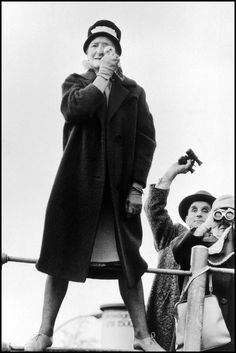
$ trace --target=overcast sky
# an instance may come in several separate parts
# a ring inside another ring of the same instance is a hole
[[[107,19],[115,22],[122,32],[121,42],[122,50],[121,63],[125,75],[136,80],[145,90],[149,107],[153,115],[156,131],[157,146],[147,184],[156,183],[168,167],[191,147],[203,163],[194,173],[178,176],[172,185],[168,202],[168,209],[174,221],[181,222],[177,210],[179,202],[187,195],[203,189],[217,196],[228,193],[234,193],[234,44],[234,2],[2,2],[2,132],[3,200],[2,251],[11,256],[38,258],[40,250],[46,205],[62,154],[62,131],[64,122],[60,109],[62,83],[69,74],[85,72],[81,61],[87,58],[82,49],[89,26],[99,19]],[[22,345],[32,333],[37,332],[40,324],[45,280],[46,276],[35,269],[34,265],[11,263],[3,266],[2,329],[3,341]],[[77,315],[96,312],[103,303],[122,303],[116,281],[87,280],[85,284],[71,283],[56,322],[56,326]],[[156,267],[157,255],[153,247],[152,236],[146,217],[142,214],[144,237],[141,253],[151,267]],[[147,301],[153,275],[147,274],[143,276],[145,295]],[[148,186],[145,191],[144,201],[148,192]]]

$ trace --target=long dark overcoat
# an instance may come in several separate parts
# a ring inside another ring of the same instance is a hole
[[[121,263],[129,285],[133,286],[139,279],[146,269],[147,265],[140,255],[139,250],[142,240],[142,228],[139,214],[129,219],[125,216],[125,201],[132,182],[139,182],[145,187],[148,174],[156,145],[153,119],[146,102],[144,90],[136,82],[125,77],[122,81],[117,75],[113,75],[108,107],[105,95],[92,83],[96,77],[94,71],[90,70],[83,75],[73,74],[66,79],[62,86],[63,95],[61,106],[61,110],[65,120],[63,135],[63,156],[53,185],[46,212],[43,238],[40,256],[35,268],[45,273],[72,281],[85,282],[88,273],[101,207],[106,176],[108,175],[114,212],[118,251]]]

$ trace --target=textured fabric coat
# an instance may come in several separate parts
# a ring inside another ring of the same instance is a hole
[[[155,189],[155,185],[150,185],[149,193],[145,205],[146,214],[151,227],[154,239],[154,245],[158,253],[158,262],[157,267],[164,269],[180,269],[180,267],[175,260],[173,254],[172,247],[178,239],[182,239],[182,238],[188,230],[186,227],[179,223],[173,223],[166,208],[167,198],[170,190]],[[154,278],[147,304],[147,318],[149,331],[154,333],[157,341],[162,347],[168,351],[172,350],[172,341],[175,327],[174,316],[174,306],[179,297],[178,275],[157,274]]]
[[[65,120],[63,135],[63,154],[47,206],[42,244],[40,256],[36,266],[40,271],[72,281],[84,282],[87,276],[101,208],[105,179],[108,175],[114,212],[117,246],[118,251],[123,270],[131,287],[137,282],[148,266],[140,255],[139,250],[142,240],[142,228],[139,214],[127,220],[125,213],[125,201],[132,182],[137,181],[145,187],[148,174],[156,145],[153,119],[146,102],[144,90],[134,81],[125,77],[123,81],[114,73],[108,106],[106,98],[96,86],[92,84],[96,76],[93,70],[89,70],[84,75],[72,74],[66,79],[62,86],[63,95],[61,106],[61,110]]]

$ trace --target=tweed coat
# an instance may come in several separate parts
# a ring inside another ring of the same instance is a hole
[[[125,201],[132,183],[137,181],[145,187],[148,174],[156,145],[153,119],[147,104],[144,90],[134,81],[125,77],[122,81],[115,73],[113,77],[108,106],[105,95],[92,83],[97,76],[92,69],[81,75],[75,73],[66,78],[62,86],[62,94],[61,111],[65,120],[63,135],[63,154],[52,189],[47,206],[40,256],[35,268],[40,271],[72,281],[84,282],[87,276],[103,197],[104,185],[108,178],[113,206],[115,223],[117,247],[122,267],[127,279],[129,286],[133,286],[146,270],[147,264],[140,255],[139,250],[142,240],[142,228],[139,214],[128,219],[125,213]]]
[[[168,193],[169,195],[169,189],[157,189],[153,183],[149,189],[149,193],[144,207],[153,235],[154,245],[158,253],[158,262],[157,267],[164,269],[179,269],[180,267],[175,260],[173,254],[172,247],[177,239],[181,239],[188,230],[186,227],[179,223],[173,223],[166,208]],[[175,327],[174,316],[174,306],[179,297],[178,275],[156,274],[154,278],[147,304],[147,319],[149,331],[154,333],[157,341],[162,347],[168,351],[172,350],[172,341]]]

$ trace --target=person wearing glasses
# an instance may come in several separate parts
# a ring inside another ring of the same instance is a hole
[[[162,269],[179,269],[180,265],[175,261],[172,248],[174,243],[178,240],[183,238],[186,233],[191,229],[200,226],[207,218],[215,197],[206,191],[202,190],[187,196],[181,201],[178,208],[180,216],[184,224],[178,222],[174,223],[166,207],[171,185],[177,175],[185,174],[192,170],[193,165],[190,159],[183,164],[176,162],[170,166],[156,184],[150,184],[149,193],[145,203],[144,207],[153,235],[154,244],[155,248],[158,253],[158,267]],[[170,274],[157,274],[154,278],[147,303],[147,319],[149,331],[152,332],[159,344],[168,351],[173,350],[175,325],[174,316],[174,307],[179,298],[180,293],[179,290],[178,277]]]
[[[177,240],[173,247],[173,252],[176,262],[180,265],[182,270],[188,270],[190,266],[191,247],[198,245],[202,245],[208,247],[208,262],[209,266],[219,268],[235,268],[235,215],[234,196],[229,194],[218,197],[213,203],[211,211],[205,221],[197,228],[193,228],[185,234],[183,238]],[[235,306],[234,277],[232,274],[212,272],[213,288],[213,293],[218,298],[220,307],[227,327],[231,337],[231,343],[217,348],[216,351],[235,351]],[[183,286],[183,276],[179,276],[180,292]]]
[[[69,281],[84,282],[89,278],[118,280],[120,293],[132,320],[134,331],[134,348],[146,351],[165,351],[151,336],[147,327],[142,278],[147,268],[147,264],[140,254],[140,248],[142,241],[142,227],[141,222],[142,196],[156,146],[155,131],[152,115],[149,110],[144,89],[133,80],[123,74],[120,63],[121,50],[121,31],[112,21],[100,20],[89,27],[83,50],[86,55],[86,72],[82,74],[73,73],[67,77],[62,85],[61,111],[64,117],[63,144],[63,156],[54,183],[47,207],[42,245],[36,268],[40,271],[47,274],[42,319],[39,331],[25,346],[25,351],[42,351],[52,345],[55,321],[62,302],[67,291]]]

